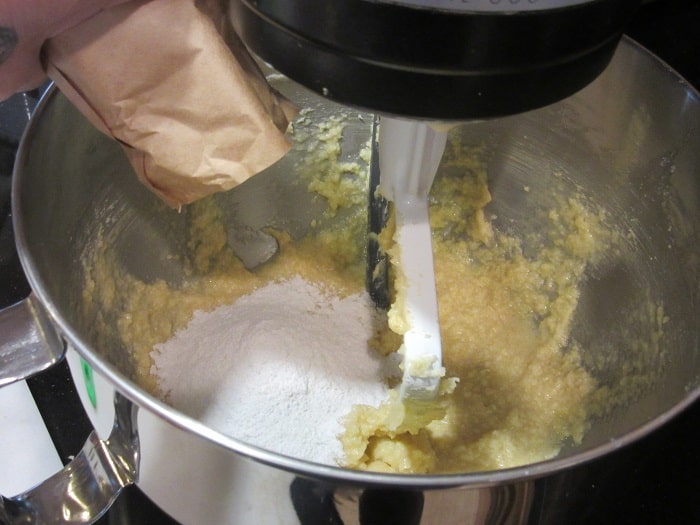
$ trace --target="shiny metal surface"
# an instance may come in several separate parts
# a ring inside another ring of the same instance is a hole
[[[573,332],[589,351],[586,362],[601,383],[618,386],[630,372],[646,374],[651,380],[633,401],[596,420],[580,446],[568,446],[553,460],[500,471],[438,476],[402,476],[350,471],[308,463],[261,450],[220,434],[179,413],[147,394],[130,380],[130,359],[119,346],[97,348],[93,329],[81,317],[81,257],[98,231],[108,232],[117,256],[129,270],[145,279],[161,277],[176,283],[180,273],[176,260],[188,216],[167,209],[135,181],[118,147],[96,132],[57,94],[46,98],[24,141],[17,163],[13,200],[19,250],[33,290],[65,339],[92,366],[110,401],[116,392],[138,405],[139,463],[138,485],[161,507],[182,523],[301,523],[306,504],[356,524],[377,499],[381,508],[401,501],[414,511],[409,522],[427,524],[488,523],[526,523],[529,512],[529,483],[533,479],[609,453],[656,428],[698,398],[700,391],[700,350],[698,345],[700,274],[700,100],[693,89],[635,44],[625,39],[607,72],[584,91],[553,106],[509,118],[463,125],[458,129],[463,141],[485,146],[493,200],[492,209],[499,227],[524,232],[538,231],[543,210],[550,208],[553,187],[544,173],[558,172],[563,186],[605,206],[613,222],[630,234],[619,255],[611,253],[606,265],[586,282]],[[298,236],[319,211],[319,203],[293,183],[293,158],[255,179],[231,194],[262,222],[287,227]],[[669,320],[664,326],[663,351],[646,353],[624,339],[630,331],[646,336],[650,327],[636,324],[626,316],[630,307],[646,299],[644,289],[663,304]],[[101,436],[109,435],[103,420],[106,404],[84,403]],[[338,111],[295,86],[288,86],[302,103]],[[274,191],[280,180],[289,182],[288,191]],[[70,365],[80,384],[79,366]],[[373,119],[364,119],[368,134]]]
[[[0,344],[0,387],[28,377],[50,367],[63,358],[65,347],[55,330],[53,325],[34,296],[30,297],[0,312],[0,334],[4,334]]]
[[[62,470],[38,486],[12,498],[0,497],[0,524],[5,525],[33,524],[38,525],[81,524],[93,523],[108,509],[123,488],[135,481],[138,465],[138,434],[135,427],[137,407],[118,393],[114,399],[116,416],[110,437],[105,442],[92,433],[80,453]]]

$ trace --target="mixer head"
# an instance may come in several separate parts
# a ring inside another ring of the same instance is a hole
[[[386,114],[433,120],[459,120],[487,118],[517,113],[549,104],[573,94],[597,77],[610,60],[627,21],[640,0],[230,0],[230,17],[234,28],[251,50],[286,76],[337,102]]]
[[[556,102],[580,90],[603,71],[611,59],[627,19],[637,0],[231,0],[230,18],[236,32],[253,52],[291,79],[335,101],[390,116],[409,117],[384,121],[378,150],[380,187],[394,203],[396,230],[394,237],[404,283],[396,291],[399,314],[409,328],[403,334],[403,370],[401,399],[428,400],[438,395],[444,376],[436,286],[433,265],[428,193],[446,142],[447,131],[435,131],[413,119],[445,121],[488,118],[517,113]],[[377,290],[388,282],[386,256],[372,246],[372,234],[368,246],[368,291],[382,308],[389,293]],[[369,191],[369,231],[379,233],[385,225],[372,220],[386,217],[375,191]]]

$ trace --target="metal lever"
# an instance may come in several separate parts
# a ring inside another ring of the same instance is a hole
[[[62,470],[30,490],[11,498],[0,496],[0,525],[19,525],[90,524],[100,518],[112,504],[122,489],[136,481],[139,461],[139,442],[136,418],[138,407],[119,393],[114,393],[115,418],[109,438],[103,442],[93,431],[78,455]],[[53,365],[65,356],[66,345],[35,296],[31,295],[22,301],[0,312],[0,332],[7,336],[0,344],[0,387],[24,379]]]
[[[101,442],[94,431],[89,437],[82,450],[64,469],[32,489],[12,498],[0,497],[0,525],[31,525],[87,524],[94,523],[108,510],[123,488],[135,482],[138,476],[139,452],[139,442],[136,419],[138,407],[116,391],[114,400],[115,410],[115,421],[108,439]]]
[[[52,366],[62,359],[65,353],[65,344],[54,328],[46,313],[34,296],[31,295],[22,301],[3,310],[0,316],[0,331],[3,335],[3,340],[0,344],[0,387],[25,379]]]

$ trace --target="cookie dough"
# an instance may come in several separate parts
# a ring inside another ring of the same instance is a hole
[[[396,394],[380,407],[357,406],[344,419],[346,431],[340,437],[345,453],[339,464],[347,468],[406,473],[464,472],[506,468],[554,457],[566,441],[578,442],[583,436],[600,389],[582,363],[582,350],[571,336],[572,321],[587,268],[614,242],[615,235],[605,224],[605,214],[575,195],[563,196],[548,215],[548,225],[537,253],[523,252],[523,238],[497,230],[488,214],[489,194],[487,174],[478,148],[467,147],[452,139],[431,194],[431,219],[446,377],[443,395],[430,407],[398,407],[409,411],[396,425]],[[316,137],[325,147],[307,147],[300,177],[328,199],[330,213],[346,208],[345,220],[326,228],[320,221],[304,239],[295,241],[279,231],[280,254],[256,272],[247,271],[229,250],[217,206],[211,199],[192,205],[188,250],[182,256],[186,283],[175,286],[164,281],[143,282],[121,267],[110,251],[109,243],[98,242],[86,262],[85,315],[94,320],[104,338],[121,342],[135,381],[156,395],[161,395],[150,373],[152,348],[186,325],[195,310],[211,310],[273,280],[295,275],[330,286],[343,294],[363,289],[365,276],[364,259],[366,162],[344,163],[339,159],[343,121],[324,122]],[[376,352],[396,352],[401,340],[382,325],[368,345]]]

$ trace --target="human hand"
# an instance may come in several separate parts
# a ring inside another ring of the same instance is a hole
[[[0,101],[8,98],[15,93],[38,87],[46,78],[40,59],[41,48],[46,40],[78,24],[104,9],[130,0],[1,0],[0,5]]]

